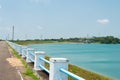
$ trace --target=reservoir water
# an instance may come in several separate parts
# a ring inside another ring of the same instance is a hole
[[[74,64],[81,67],[91,71],[99,73],[113,78],[116,80],[120,80],[120,44],[39,44],[35,45],[30,45],[27,47],[34,48],[36,50],[41,50],[46,52],[46,54],[52,57],[61,57],[68,58],[68,59],[72,65],[73,64]]]

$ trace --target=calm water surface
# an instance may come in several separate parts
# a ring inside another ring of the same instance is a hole
[[[41,44],[37,45],[31,45],[27,47],[33,48],[37,50],[41,50],[46,52],[47,55],[54,57],[64,57],[69,59],[71,63],[84,68],[90,70],[104,75],[109,76],[116,79],[116,80],[120,80],[120,44]]]

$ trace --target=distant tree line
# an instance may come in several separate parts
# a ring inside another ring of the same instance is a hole
[[[3,41],[1,38],[0,41]]]
[[[62,38],[58,39],[45,39],[45,41],[52,41],[65,42],[71,42],[84,43],[95,43],[108,44],[119,44],[120,43],[120,39],[118,38],[116,38],[112,36],[107,36],[105,37],[99,37],[85,38],[70,38],[66,39]]]
[[[29,42],[27,41],[31,42],[29,41],[40,42],[44,42],[42,43],[49,42],[69,42],[82,43],[94,43],[107,44],[120,44],[120,39],[112,36],[107,36],[105,37],[98,37],[84,38],[70,38],[66,39],[62,38],[56,39],[45,39],[39,40],[41,39],[27,40],[16,40],[18,41],[22,41],[22,42],[26,41]]]
[[[94,37],[89,40],[92,42],[96,42],[104,44],[119,44],[120,43],[120,39],[118,38],[116,38],[112,36],[108,36],[104,37]]]

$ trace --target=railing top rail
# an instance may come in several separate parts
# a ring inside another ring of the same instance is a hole
[[[60,71],[70,76],[76,80],[86,80],[82,78],[66,70],[62,68],[61,67]]]
[[[39,53],[44,55],[46,53],[43,51],[35,51],[35,54],[38,54]]]
[[[39,59],[44,61],[49,64],[51,64],[51,62],[41,57],[39,57]]]
[[[22,46],[23,49],[26,49],[28,47],[26,46]]]
[[[27,48],[27,50],[35,50],[32,48]]]

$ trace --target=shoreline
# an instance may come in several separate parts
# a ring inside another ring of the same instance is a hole
[[[91,69],[84,68],[80,66],[73,64],[70,63],[69,66],[69,71],[81,77],[86,79],[87,80],[97,80],[95,79],[100,80],[114,80],[114,79],[106,75],[99,73],[95,71],[89,70]],[[48,61],[50,58],[50,56],[46,55],[45,57]],[[69,80],[72,80],[70,77]],[[49,68],[49,66],[46,67]]]
[[[90,69],[88,69],[74,64],[70,64],[73,65],[73,68],[75,66],[74,70],[78,71],[78,72],[75,72],[75,73],[78,73],[79,72],[79,70],[81,70],[86,73],[86,74],[89,73],[89,75],[94,75],[98,77],[99,76],[99,77],[107,78],[107,79],[98,79],[98,80],[112,80],[113,78],[111,78],[110,76],[103,74],[97,72]],[[84,43],[76,43],[76,42],[50,42],[50,43],[42,43],[42,44],[84,44]],[[38,44],[38,45],[41,44],[40,42],[39,44],[38,43],[34,44],[34,43],[26,45],[28,46],[28,45],[35,45]],[[76,70],[76,67],[78,70]],[[79,68],[79,69],[78,68]],[[81,71],[80,72],[81,72]]]
[[[110,76],[96,71],[82,66],[79,66],[75,64],[71,64],[71,65],[75,65],[76,66],[89,72],[91,72],[98,75],[108,78],[113,79],[111,80],[115,80],[115,78],[114,77],[110,77]]]
[[[31,42],[33,41],[27,42],[28,41],[19,42],[15,41],[15,43],[22,45],[28,45],[26,46],[31,45],[32,45],[36,44],[34,45],[39,44],[101,44],[99,43],[86,43],[74,42],[53,42],[55,41],[47,42]]]

